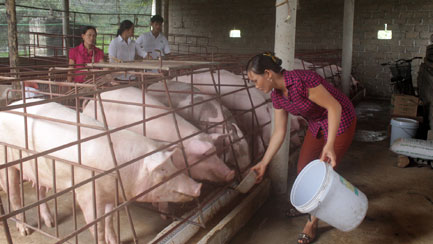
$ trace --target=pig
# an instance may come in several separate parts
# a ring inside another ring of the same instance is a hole
[[[183,174],[179,174],[165,183],[167,179],[177,171],[170,158],[180,149],[174,147],[154,153],[120,169],[120,174],[125,191],[126,199],[119,194],[120,202],[136,196],[157,184],[165,182],[150,192],[139,197],[136,201],[147,202],[182,202],[189,201],[200,195],[201,184]],[[28,148],[39,153],[77,140],[77,126],[28,117]],[[111,134],[117,164],[121,165],[138,157],[154,151],[167,144],[162,142],[155,141],[131,131],[122,130]],[[103,136],[81,143],[81,164],[93,168],[104,171],[111,169],[114,165],[107,136]],[[6,112],[0,112],[0,141],[25,148],[23,116]],[[101,216],[114,207],[115,195],[115,176],[107,175],[95,181],[96,212],[97,216]],[[76,122],[76,112],[59,104],[51,102],[44,104],[27,107],[27,113],[73,122]],[[93,221],[92,184],[89,183],[75,189],[76,198],[87,223]],[[52,160],[45,157],[38,157],[38,164],[39,184],[44,187],[53,188],[53,177]],[[71,186],[71,166],[57,159],[56,164],[56,184],[57,190],[65,189]],[[8,167],[12,209],[19,209],[21,201],[17,182],[19,165]],[[93,235],[98,235],[99,243],[116,243],[116,238],[111,217],[106,217],[105,222],[105,228],[99,227],[96,234],[92,228],[89,228]],[[78,147],[76,145],[52,152],[48,155],[78,163]],[[23,172],[24,178],[36,182],[36,174],[34,166],[34,160],[23,162]],[[91,170],[80,167],[74,167],[75,183],[79,183],[91,177]],[[80,114],[80,123],[88,125],[103,127],[103,124],[86,115]],[[82,139],[101,133],[103,131],[84,127],[80,127]],[[19,159],[18,150],[9,148],[6,155],[9,162]],[[0,180],[2,188],[6,191],[5,172],[3,168],[0,172]],[[5,151],[2,147],[0,153],[0,163],[5,165]],[[24,235],[28,233],[28,229],[22,225],[18,224],[19,231]],[[28,102],[35,101],[42,101],[39,99],[29,99]],[[23,112],[22,108],[13,110]],[[20,104],[21,100],[13,104]],[[22,220],[22,215],[17,217]],[[24,157],[29,156],[25,152]]]
[[[194,103],[201,103],[178,111],[178,113],[183,117],[195,123],[199,128],[212,133],[226,133],[228,132],[232,142],[234,151],[231,154],[230,150],[225,150],[225,155],[224,155],[228,162],[234,163],[233,153],[236,155],[236,161],[241,171],[245,170],[251,162],[248,143],[242,132],[237,125],[235,120],[230,111],[223,105],[219,103],[216,99],[209,95],[204,94],[198,89],[186,83],[173,81],[167,81],[168,90],[175,92],[170,92],[170,98],[174,108],[180,108],[188,106]],[[164,83],[160,82],[148,86],[146,94],[150,95],[167,106],[169,106],[169,102],[165,90]],[[208,127],[214,123],[226,122],[212,127]],[[226,146],[230,144],[230,140],[225,139]],[[194,92],[192,96],[193,102],[191,98],[191,89]],[[202,103],[201,102],[207,100],[209,101]]]
[[[306,131],[305,130],[307,127],[307,122],[304,118],[300,116],[291,115],[289,116],[290,120],[290,147],[296,148],[300,146],[302,144],[300,138],[300,134],[301,134]]]
[[[262,127],[259,131],[253,132],[251,113],[246,113],[240,116],[236,116],[236,120],[239,122],[238,124],[243,131],[251,133],[247,138],[250,144],[254,140],[254,148],[258,149],[253,151],[255,152],[254,157],[258,157],[264,153],[264,148],[269,142],[271,134],[271,126],[270,122],[271,118],[272,106],[266,99],[262,92],[254,87],[248,88],[252,101],[250,101],[247,90],[238,91],[226,96],[222,96],[221,100],[224,106],[233,111],[240,111],[251,110],[253,106],[259,106],[255,110],[260,127]],[[241,89],[253,84],[245,84],[243,77],[230,72],[226,70],[219,70],[220,80],[221,87],[217,86],[217,90],[219,90],[221,95]],[[203,92],[211,94],[217,94],[210,72],[202,72],[208,69],[198,69],[196,74],[193,74],[193,78],[194,86],[201,90]],[[191,83],[191,75],[184,75],[182,76],[178,76],[172,80],[174,80],[186,83]],[[217,74],[214,72],[215,82],[217,82]],[[253,119],[256,129],[257,127],[256,121]],[[263,136],[263,142],[261,139]]]
[[[294,64],[294,69],[309,70],[313,70],[317,72],[322,78],[326,79],[331,80],[331,83],[339,88],[341,88],[341,74],[342,68],[339,66],[334,64],[320,65],[315,65],[312,63],[299,59],[295,59]],[[359,85],[359,81],[354,78],[355,77],[351,76],[351,93],[352,93],[358,89]]]
[[[189,169],[192,178],[199,180],[204,180],[214,182],[228,182],[234,179],[235,171],[231,170],[217,157],[215,144],[221,143],[227,135],[223,134],[215,133],[208,134],[204,133],[200,133],[182,141],[188,164],[190,165],[203,158],[205,154],[210,156]],[[143,119],[143,107],[110,102],[103,102],[103,106],[107,122],[109,126],[117,127],[129,124]],[[168,114],[159,118],[150,120],[145,123],[146,129],[146,136],[153,139],[169,142],[174,142],[179,140],[176,129],[173,114]],[[142,92],[139,88],[128,87],[100,93],[102,100],[106,99],[110,100],[139,103],[143,105]],[[178,124],[180,132],[180,136],[184,138],[200,131],[197,127],[192,124],[179,115],[174,115]],[[152,107],[145,107],[145,118],[150,118],[168,112],[165,109]],[[187,165],[181,152],[173,154],[173,162],[178,169],[183,169]],[[95,104],[92,99],[85,106],[83,113],[91,116],[95,116]],[[155,106],[166,107],[150,95],[145,95],[145,104]],[[143,135],[143,124],[131,127],[127,129]],[[97,119],[102,119],[101,109],[98,101],[97,114]]]

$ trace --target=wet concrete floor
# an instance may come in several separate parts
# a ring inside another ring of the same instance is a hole
[[[419,167],[412,165],[406,168],[396,168],[397,155],[389,150],[389,137],[381,141],[362,140],[358,133],[356,142],[355,140],[336,171],[367,195],[369,202],[369,208],[366,217],[359,227],[350,232],[342,232],[321,221],[319,223],[318,235],[314,243],[329,244],[377,244],[433,244],[433,170],[429,167]],[[232,240],[229,244],[263,244],[284,243],[295,244],[298,236],[307,220],[307,216],[291,217],[286,217],[284,213],[289,206],[285,200],[272,196],[242,230]],[[368,131],[382,131],[387,129],[390,120],[389,113],[389,103],[385,101],[366,100],[357,105],[358,121],[358,129]],[[290,175],[290,187],[295,177],[295,167],[292,165]]]

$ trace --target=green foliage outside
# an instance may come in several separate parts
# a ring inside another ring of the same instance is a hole
[[[116,34],[120,21],[128,19],[138,24],[135,29],[135,34],[138,35],[149,30],[150,15],[152,8],[152,0],[70,0],[70,35],[79,36],[81,26],[91,25],[96,27],[98,32],[97,46],[101,48],[104,41],[104,52],[108,53],[108,45],[112,39],[106,35],[103,42],[103,34]],[[26,55],[25,44],[30,44],[30,38],[29,34],[24,34],[30,30],[34,30],[36,18],[45,18],[41,21],[39,21],[40,25],[44,25],[40,30],[46,30],[52,33],[62,34],[62,12],[54,10],[63,10],[62,1],[56,0],[16,0],[17,21],[19,50],[19,55]],[[0,57],[8,57],[8,47],[7,28],[6,9],[4,2],[0,7]],[[22,7],[18,6],[19,5],[48,9],[52,9],[52,11]]]

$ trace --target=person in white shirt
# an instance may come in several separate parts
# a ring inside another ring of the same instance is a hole
[[[142,50],[131,37],[135,36],[134,35],[134,24],[129,20],[125,20],[121,22],[121,23],[119,28],[117,32],[117,36],[111,42],[109,46],[109,60],[111,63],[115,63],[131,61],[135,60],[136,55],[140,56],[144,59],[148,54],[142,51]],[[137,78],[133,75],[129,74],[124,74],[120,75],[115,75],[114,78],[118,80],[134,80]]]
[[[117,62],[134,61],[136,54],[144,58],[148,55],[144,52],[139,47],[134,40],[130,38],[134,36],[134,24],[129,20],[125,20],[121,22],[121,23],[117,33],[117,37],[112,40],[109,46],[109,58],[110,62]]]
[[[162,29],[163,19],[160,15],[154,15],[151,19],[151,24],[152,30],[141,35],[136,41],[138,46],[140,46],[143,52],[150,54],[153,59],[157,59],[161,55],[166,56],[170,53],[170,49],[167,38],[161,33]],[[159,52],[154,50],[161,50]]]

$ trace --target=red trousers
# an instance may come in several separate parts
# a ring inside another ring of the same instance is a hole
[[[300,152],[300,153],[297,165],[297,173],[299,174],[300,172],[307,164],[316,159],[319,159],[323,148],[326,142],[323,135],[323,132],[319,132],[319,134],[317,138],[313,136],[311,132],[308,129]],[[334,148],[336,155],[336,161],[337,165],[338,165],[346,151],[347,151],[353,139],[355,133],[356,125],[356,116],[351,124],[349,128],[346,129],[344,133],[337,136],[335,140]]]

